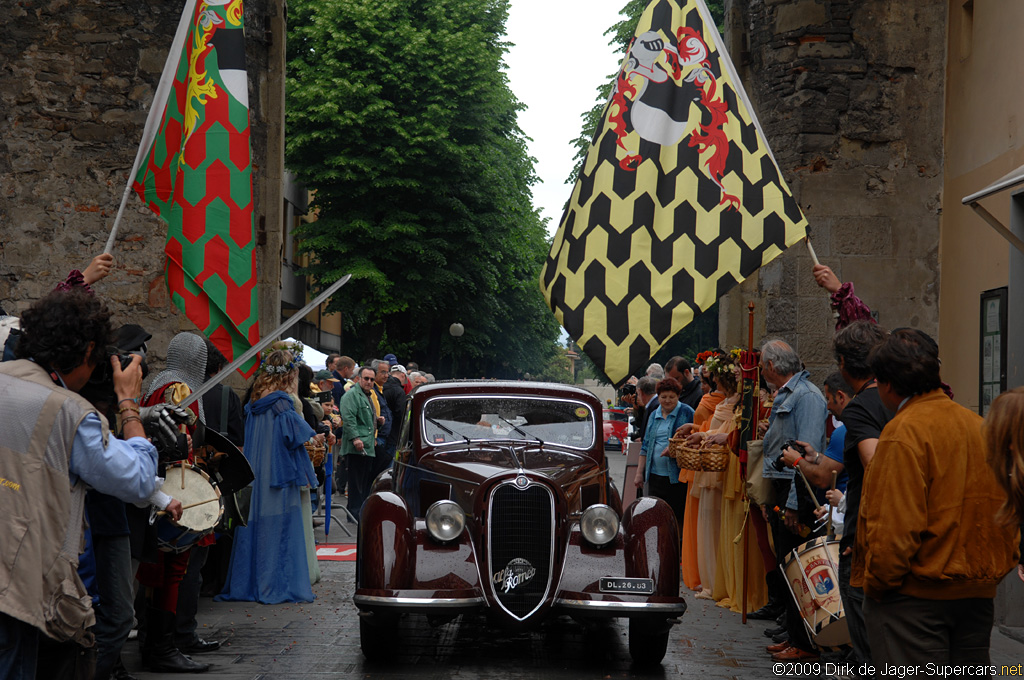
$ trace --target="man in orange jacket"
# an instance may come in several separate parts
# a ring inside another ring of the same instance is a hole
[[[916,329],[898,329],[871,351],[870,360],[881,401],[896,414],[883,430],[864,482],[851,581],[865,591],[864,614],[875,664],[989,666],[989,638],[993,623],[993,601],[999,581],[1017,564],[1019,533],[997,522],[995,514],[1006,498],[986,462],[981,417],[952,401],[941,389],[937,344],[929,336]]]

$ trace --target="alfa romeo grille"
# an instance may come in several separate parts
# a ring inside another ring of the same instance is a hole
[[[491,495],[489,519],[489,534],[491,577],[491,587],[499,604],[517,619],[524,619],[541,604],[550,586],[553,543],[553,495],[547,487],[539,484],[531,484],[523,488],[512,483],[505,483],[498,486]]]

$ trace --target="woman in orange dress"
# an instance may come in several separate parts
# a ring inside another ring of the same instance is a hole
[[[699,510],[699,498],[697,493],[688,492],[687,496],[681,542],[682,546],[681,566],[683,582],[689,589],[701,592],[701,581],[698,560],[697,521]],[[718,389],[709,373],[701,367],[700,372],[702,383],[702,389],[706,390],[695,412],[693,429],[698,431],[706,429],[717,406],[725,397]],[[695,470],[682,470],[679,478],[681,482],[687,483],[689,492],[694,490]],[[700,354],[697,362],[701,361]]]

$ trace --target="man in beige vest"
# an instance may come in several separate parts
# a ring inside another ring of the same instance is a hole
[[[0,363],[0,470],[0,625],[0,677],[57,677],[48,664],[62,661],[51,653],[37,655],[43,640],[92,645],[87,628],[95,622],[90,599],[76,571],[82,543],[84,498],[87,486],[129,502],[146,503],[155,495],[157,452],[146,438],[138,410],[142,373],[138,356],[123,371],[118,358],[105,355],[111,335],[110,313],[102,301],[85,291],[55,291],[34,304],[21,316],[22,335],[17,350],[18,360]],[[76,392],[84,387],[100,361],[111,361],[124,441],[111,437],[107,420]],[[167,499],[166,508],[180,517],[180,503]]]

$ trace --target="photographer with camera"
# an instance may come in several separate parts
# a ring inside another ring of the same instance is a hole
[[[797,353],[784,341],[773,339],[765,342],[761,349],[760,370],[768,385],[777,389],[764,438],[764,477],[773,481],[775,496],[783,507],[782,511],[769,513],[767,507],[762,510],[773,531],[775,549],[780,573],[784,557],[809,538],[801,532],[814,524],[813,512],[805,507],[801,514],[794,469],[786,464],[782,456],[784,450],[793,447],[796,441],[807,442],[817,451],[825,449],[826,402],[820,391],[810,380]],[[786,603],[786,626],[789,636],[788,641],[769,648],[774,660],[784,662],[817,658],[818,654],[808,637],[795,602],[787,593],[783,598]]]
[[[79,571],[91,594],[99,596],[99,602],[95,607],[96,623],[91,630],[96,637],[96,680],[106,680],[119,665],[120,652],[128,637],[134,621],[134,603],[131,529],[128,522],[126,504],[118,498],[93,489],[86,494],[87,531],[91,539],[80,559],[81,565]],[[133,408],[122,404],[119,409],[113,377],[113,363],[104,362],[97,367],[86,386],[80,392],[111,424],[122,423],[136,413]],[[106,349],[107,360],[116,358],[123,369],[130,365],[136,355],[142,359],[140,365],[144,378],[147,371],[146,360],[147,342],[152,336],[138,325],[130,324],[117,329],[114,343]],[[176,407],[161,406],[138,409],[146,433],[161,442],[157,450],[175,440],[174,423],[188,417]],[[133,505],[132,510],[148,518],[151,506],[156,510],[165,510],[171,517],[180,518],[182,511],[181,502],[162,492],[158,486],[164,481],[157,477],[156,487],[147,505]],[[92,568],[88,575],[84,570],[86,565]]]
[[[0,363],[0,396],[8,425],[0,445],[0,530],[12,559],[0,562],[0,581],[10,584],[0,596],[0,637],[9,642],[0,651],[0,677],[60,677],[64,670],[56,666],[76,662],[77,650],[52,648],[67,641],[91,647],[94,638],[87,629],[96,622],[90,599],[77,572],[77,549],[82,539],[84,506],[87,486],[127,502],[147,503],[156,488],[157,452],[146,436],[137,405],[142,382],[141,357],[133,357],[126,366],[105,352],[112,335],[109,310],[101,300],[82,290],[56,290],[35,303],[22,316],[17,360]],[[109,363],[125,440],[112,438],[107,419],[79,394],[100,363]],[[69,606],[53,606],[59,597]]]

